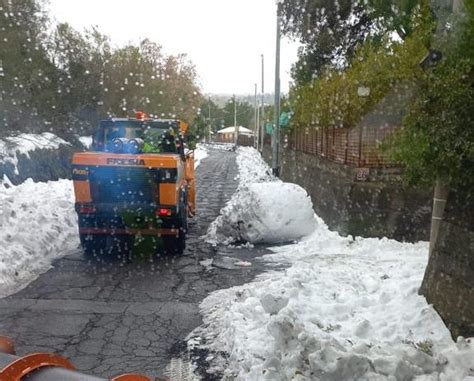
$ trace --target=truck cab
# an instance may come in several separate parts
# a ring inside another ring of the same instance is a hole
[[[184,250],[187,230],[187,218],[195,216],[195,188],[193,151],[185,152],[184,137],[188,128],[187,124],[179,120],[158,119],[148,118],[144,113],[138,113],[134,118],[112,118],[100,122],[93,139],[92,151],[88,152],[75,153],[72,162],[72,174],[76,199],[75,208],[78,215],[80,240],[86,255],[97,257],[119,251],[126,256],[138,250],[160,250],[170,253],[180,253]]]

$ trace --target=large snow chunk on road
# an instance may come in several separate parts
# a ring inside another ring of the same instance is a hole
[[[270,169],[257,151],[250,147],[238,147],[237,152],[237,162],[239,169],[239,185],[237,190],[225,207],[220,211],[220,215],[210,226],[206,235],[206,241],[214,245],[221,243],[226,244],[242,241],[254,243],[277,243],[290,241],[298,239],[313,232],[316,226],[316,219],[312,207],[312,203],[305,190],[296,184],[284,183],[272,175]]]
[[[276,243],[296,240],[313,232],[316,226],[316,222],[311,201],[305,190],[296,184],[279,182],[265,182],[250,184],[239,189],[227,206],[221,210],[221,215],[212,223],[207,236],[208,241],[214,244],[221,242],[228,243],[242,241],[254,243]]]

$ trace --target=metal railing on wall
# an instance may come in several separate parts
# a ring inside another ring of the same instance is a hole
[[[286,142],[285,146],[290,149],[325,158],[334,162],[357,167],[379,168],[396,167],[400,167],[400,164],[391,159],[388,153],[382,147],[383,144],[389,144],[392,136],[393,132],[397,127],[388,124],[384,125],[373,125],[359,126],[351,128],[310,126],[306,127],[298,126],[284,132]],[[271,145],[271,135],[265,134],[264,141],[264,145]]]

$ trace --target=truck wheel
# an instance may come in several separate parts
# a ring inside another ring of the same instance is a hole
[[[172,236],[166,236],[162,237],[163,241],[163,247],[165,254],[180,255],[182,254],[185,249],[186,241],[186,234],[184,231],[180,230],[178,237]]]
[[[96,260],[104,256],[106,249],[106,236],[86,234],[80,234],[80,241],[86,258]]]
[[[174,227],[179,229],[178,237],[174,236],[166,236],[162,237],[163,245],[163,249],[166,254],[180,255],[184,252],[186,245],[186,236],[188,229],[187,215],[188,211],[186,199],[184,196],[180,205],[180,216],[178,226]]]

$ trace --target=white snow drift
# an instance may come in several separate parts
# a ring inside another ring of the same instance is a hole
[[[206,148],[203,145],[199,144],[196,147],[195,151],[194,149],[194,167],[197,168],[203,159],[207,157],[208,155]]]
[[[421,283],[428,258],[428,245],[424,242],[409,244],[387,239],[353,239],[342,237],[328,229],[320,219],[312,235],[299,243],[273,249],[274,253],[263,258],[271,265],[286,266],[286,270],[267,272],[249,284],[213,293],[201,303],[204,324],[189,336],[189,346],[205,347],[210,350],[211,372],[220,371],[227,380],[330,380],[334,381],[355,380],[467,380],[472,381],[474,376],[474,344],[471,339],[460,339],[454,344],[446,327],[436,312],[417,291]],[[240,151],[239,161],[252,161],[247,156],[258,156],[255,151]]]
[[[85,149],[89,150],[90,149],[91,149],[93,142],[93,137],[91,136],[79,136],[78,139]]]
[[[6,177],[0,184],[0,251],[0,298],[15,292],[24,287],[43,272],[50,268],[51,263],[54,259],[63,255],[78,245],[77,218],[74,209],[74,199],[72,182],[68,180],[52,181],[45,183],[35,183],[30,179],[17,186],[13,186]]]
[[[213,244],[243,241],[253,243],[271,243],[286,242],[298,239],[312,232],[316,226],[316,222],[312,208],[311,200],[304,189],[295,184],[284,183],[272,177],[266,165],[260,157],[252,154],[252,148],[238,148],[239,184],[238,189],[226,206],[221,210],[220,215],[209,227],[206,240]]]
[[[51,133],[45,132],[41,134],[30,134],[24,133],[14,137],[7,137],[0,141],[0,161],[12,163],[15,167],[15,170],[18,175],[17,163],[18,164],[17,154],[23,154],[28,156],[30,152],[39,149],[46,149],[51,150],[58,149],[60,145],[69,145],[71,144]]]

